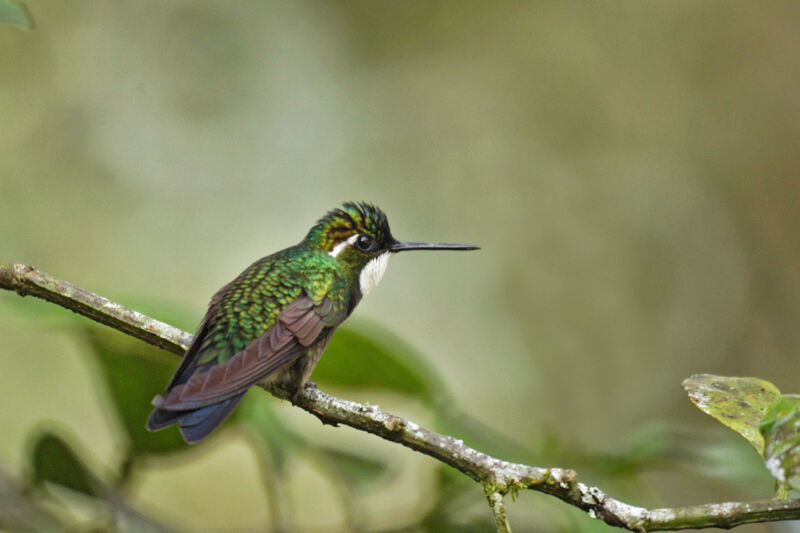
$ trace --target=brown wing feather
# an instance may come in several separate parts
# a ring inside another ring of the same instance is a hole
[[[307,347],[314,343],[326,326],[330,326],[332,304],[326,298],[319,306],[315,306],[312,300],[304,295],[288,306],[279,316],[276,324],[223,364],[217,365],[207,371],[194,374],[186,383],[173,387],[166,396],[161,407],[171,410],[193,409],[218,402],[239,393],[285,367],[306,351]]]
[[[194,355],[201,346],[206,338],[213,314],[213,310],[217,304],[221,301],[226,291],[237,281],[235,280],[220,288],[212,297],[209,304],[209,309],[203,319],[199,330],[184,354],[181,363],[168,384],[167,390],[170,390],[182,377],[184,373],[194,361]]]

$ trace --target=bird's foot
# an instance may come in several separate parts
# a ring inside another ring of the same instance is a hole
[[[317,389],[316,383],[311,381],[306,381],[304,384],[296,388],[290,399],[290,401],[293,406],[297,406],[299,398],[306,389],[310,390]]]
[[[296,388],[294,393],[289,398],[292,405],[295,406],[299,405],[299,400],[303,392],[307,390],[308,391],[316,390],[317,386],[315,382],[310,381],[306,381],[303,385]],[[313,407],[309,409],[308,404],[304,408],[314,415],[325,425],[330,425],[334,427],[338,427],[338,421],[324,413]]]
[[[298,404],[298,400],[303,389],[297,388],[290,398],[290,402],[292,406],[297,406]]]

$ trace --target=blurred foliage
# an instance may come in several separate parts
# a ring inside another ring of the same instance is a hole
[[[361,321],[359,326],[347,325],[336,332],[313,375],[320,384],[349,388],[373,388],[415,397],[430,405],[434,405],[439,396],[445,394],[445,384],[424,358],[402,339],[376,324]]]
[[[13,502],[13,510],[0,507],[0,527],[6,526],[15,531],[118,531],[126,533],[170,533],[170,529],[154,520],[132,509],[125,503],[122,495],[105,485],[85,463],[69,441],[75,442],[73,437],[66,438],[52,432],[47,431],[38,435],[31,444],[28,480],[29,488],[25,491],[11,491],[0,495]],[[74,518],[76,509],[85,508],[88,503],[90,516],[76,522]],[[70,497],[71,490],[84,496],[83,501]],[[67,512],[50,514],[43,509],[60,509]],[[9,479],[6,487],[13,487],[14,482]]]
[[[298,439],[280,419],[270,403],[256,394],[248,394],[234,412],[232,416],[242,422],[251,432],[256,441],[255,445],[260,452],[268,454],[270,468],[274,469],[275,473],[281,476],[286,476],[286,466],[290,455],[298,443]]]
[[[800,490],[800,395],[792,394],[787,394],[776,400],[769,408],[762,421],[760,429],[765,441],[764,456],[766,467],[778,482],[795,490]]]
[[[482,495],[477,491],[474,482],[449,466],[439,464],[436,471],[436,489],[434,493],[435,497],[432,506],[419,523],[419,530],[428,533],[434,533],[444,531],[451,531],[459,533],[469,533],[485,531],[491,531],[494,527],[494,523],[489,513],[479,514],[469,512],[470,508],[475,508],[475,500],[482,499]]]
[[[797,53],[800,3],[695,2],[579,4],[564,2],[249,2],[40,0],[32,4],[37,32],[0,25],[4,61],[0,73],[0,244],[6,261],[26,262],[187,329],[193,329],[210,294],[254,259],[297,241],[315,219],[342,199],[367,199],[386,208],[398,238],[476,242],[485,250],[469,257],[396,258],[381,286],[355,313],[387,324],[406,341],[376,364],[403,377],[394,381],[375,371],[380,388],[351,377],[354,366],[327,369],[328,353],[312,379],[384,406],[505,459],[580,468],[582,476],[637,505],[660,506],[765,495],[774,481],[744,439],[696,429],[707,421],[683,400],[675,385],[694,372],[764,376],[788,391],[800,370],[800,265],[798,162]],[[0,462],[25,486],[33,435],[55,434],[103,480],[152,513],[192,530],[260,527],[267,514],[251,500],[278,493],[285,523],[306,530],[347,529],[340,500],[357,498],[365,530],[415,525],[430,511],[439,524],[485,524],[486,507],[482,492],[456,474],[464,491],[441,492],[437,463],[347,430],[325,428],[255,391],[211,443],[188,453],[151,441],[133,419],[152,400],[143,393],[137,408],[117,407],[124,396],[106,387],[121,371],[106,365],[117,341],[92,339],[83,319],[41,302],[4,295],[0,297],[0,386],[14,407],[0,410]],[[536,493],[508,508],[517,531],[595,531],[609,528]],[[373,484],[340,490],[297,436],[386,465]],[[260,469],[284,473],[244,480],[254,466],[240,459],[242,446],[257,453]],[[164,301],[183,302],[193,313],[157,315]],[[149,363],[130,360],[136,374]],[[352,325],[371,339],[370,326]]]
[[[387,464],[381,461],[368,458],[350,451],[315,444],[311,449],[312,457],[332,478],[341,482],[344,489],[362,489],[373,483],[380,481],[382,475],[387,471]]]
[[[775,425],[779,423],[784,417],[793,415],[796,410],[800,407],[800,395],[794,394],[786,394],[780,396],[773,401],[767,408],[759,426],[759,431],[766,440],[766,435],[770,433]]]
[[[48,509],[40,502],[31,497],[30,491],[24,487],[7,472],[0,470],[0,529],[17,532],[41,532],[66,531],[70,528],[60,516],[53,511]]]
[[[93,497],[103,497],[107,491],[101,482],[90,472],[86,466],[64,440],[52,433],[45,433],[37,438],[32,446],[31,458],[33,476],[31,480],[35,483],[52,482]]]
[[[18,0],[0,0],[0,25],[4,24],[14,26],[22,29],[31,30],[34,28],[34,22],[32,17],[26,7],[24,3]]]
[[[149,432],[145,428],[144,423],[152,410],[151,400],[158,394],[162,392],[165,385],[171,379],[176,367],[160,350],[110,328],[90,324],[84,327],[87,342],[99,365],[106,384],[112,407],[123,426],[129,442],[129,461],[141,455],[168,453],[183,450],[186,446],[179,434],[174,431]]]

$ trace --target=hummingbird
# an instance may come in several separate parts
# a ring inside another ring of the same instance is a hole
[[[212,297],[206,314],[164,393],[155,397],[152,403],[154,408],[147,422],[147,430],[156,431],[176,423],[185,441],[191,445],[204,439],[228,417],[250,387],[262,382],[277,382],[294,388],[294,403],[327,346],[335,330],[382,278],[390,257],[395,253],[414,250],[475,250],[476,246],[461,244],[439,244],[398,241],[392,236],[386,215],[373,204],[347,202],[320,218],[300,243],[257,260]]]

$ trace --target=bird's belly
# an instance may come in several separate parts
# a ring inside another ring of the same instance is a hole
[[[318,342],[311,346],[294,360],[266,378],[261,382],[267,385],[275,384],[281,386],[285,385],[299,390],[303,387],[310,376],[325,350],[332,335],[329,334]]]

